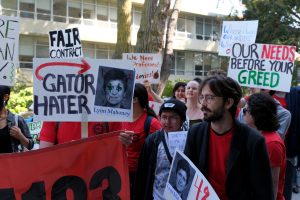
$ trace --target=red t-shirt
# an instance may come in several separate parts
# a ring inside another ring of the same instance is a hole
[[[212,186],[219,197],[219,198],[223,200],[227,200],[228,198],[226,191],[225,185],[227,176],[226,173],[226,167],[227,159],[229,154],[231,141],[233,133],[233,130],[231,129],[227,132],[221,135],[216,133],[213,129],[210,129],[209,148],[209,163],[208,176],[208,180]]]
[[[147,113],[145,112],[140,118],[133,122],[123,122],[123,129],[130,131],[132,131],[135,133],[133,143],[127,147],[127,151],[128,161],[129,171],[137,171],[138,161],[142,147],[144,143],[145,139],[144,124],[147,117]],[[153,118],[151,122],[149,133],[149,134],[161,129],[161,125],[159,121],[155,118]]]
[[[280,97],[275,94],[274,93],[273,98],[279,101],[282,107],[286,108],[287,110],[287,104],[285,98]]]
[[[280,137],[278,133],[274,132],[262,132],[262,133],[265,138],[267,149],[269,156],[271,168],[276,167],[280,167],[280,169],[278,185],[277,200],[284,200],[283,192],[284,188],[285,177],[286,163],[286,149],[281,137]]]
[[[81,139],[81,122],[43,122],[43,125],[40,133],[39,140],[54,143],[56,142],[56,137],[57,139],[58,144],[59,144]],[[108,122],[108,125],[103,122],[89,122],[88,125],[88,137],[104,133],[122,130],[122,123],[120,122]],[[58,129],[58,131],[56,134],[56,129]]]

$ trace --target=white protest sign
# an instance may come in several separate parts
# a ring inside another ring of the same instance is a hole
[[[78,28],[70,28],[70,29],[50,31],[49,34],[49,57],[52,58],[78,58],[83,57],[83,55],[81,43],[79,35],[79,31]]]
[[[286,92],[290,91],[292,77],[294,65],[295,53],[296,47],[294,46],[279,45],[269,44],[245,44],[235,43],[232,47],[232,53],[230,59],[228,70],[228,76],[234,79],[242,86],[257,88],[262,88],[266,89]]]
[[[39,141],[38,143],[39,134],[41,130],[43,122],[41,121],[36,121],[34,122],[29,122],[27,123],[29,130],[34,142],[34,146],[33,149],[38,149],[39,147]]]
[[[204,176],[190,160],[180,151],[176,151],[172,163],[168,179],[164,193],[164,197],[167,199],[178,200],[196,200],[200,199],[213,200],[219,200],[219,198],[214,190],[210,184]]]
[[[34,82],[34,119],[45,121],[87,121],[132,121],[132,102],[134,87],[134,72],[131,62],[122,60],[81,59],[58,60],[42,58],[35,58],[33,62]]]
[[[231,52],[231,48],[234,43],[255,43],[257,32],[258,24],[258,20],[254,20],[252,21],[223,21],[222,34],[222,38],[221,36],[218,52],[219,50],[219,55],[224,56],[230,56]]]
[[[177,132],[168,132],[169,148],[170,153],[172,156],[174,155],[176,150],[183,151],[184,151],[185,146],[186,142],[187,135],[187,131],[179,131]]]
[[[18,54],[19,46],[19,29],[20,25],[19,22],[19,18],[4,16],[0,16],[0,81],[1,85],[13,86],[14,84],[16,68],[17,68],[18,64],[19,52]]]
[[[159,111],[162,104],[154,101],[149,101],[149,107],[153,109],[157,116],[158,114],[159,116]]]
[[[160,81],[160,75],[162,62],[162,58],[161,54],[141,53],[123,53],[123,60],[128,60],[132,61],[133,67],[135,68],[136,72],[135,78],[137,83],[142,83],[146,80],[153,84],[158,84]]]

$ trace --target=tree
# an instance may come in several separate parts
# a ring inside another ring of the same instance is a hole
[[[117,3],[118,8],[118,12],[117,16],[118,20],[117,31],[118,29],[117,36],[117,41],[114,54],[113,57],[115,59],[121,59],[122,57],[122,53],[128,53],[132,51],[131,48],[131,22],[132,16],[131,18],[132,5],[131,0],[118,0]]]

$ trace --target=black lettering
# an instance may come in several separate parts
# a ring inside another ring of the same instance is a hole
[[[48,73],[50,74],[46,74],[46,76],[44,78],[43,82],[43,86],[45,90],[51,92],[55,92],[56,90],[55,84],[54,83],[50,83],[49,86],[50,86],[52,87],[48,88],[48,83],[47,84],[48,78],[52,78],[52,79],[56,78],[54,74]]]
[[[66,43],[66,47],[72,47],[73,45],[73,43],[71,41],[70,32],[73,30],[69,29],[66,29],[65,32],[66,32],[68,36],[67,39],[68,37],[68,42]]]
[[[57,31],[50,31],[49,34],[50,38],[50,42],[51,46],[54,46],[54,42],[56,39],[54,35],[58,34],[57,33]]]
[[[34,95],[34,112],[37,116],[39,113],[39,109],[37,108],[42,107],[44,111],[44,115],[47,116],[48,112],[48,100],[46,96],[44,96],[44,103],[40,103],[39,101],[39,97],[36,95]]]
[[[56,110],[56,112],[54,112],[55,114],[59,114],[60,113],[59,104],[59,103],[55,96],[50,96],[49,99],[49,115],[53,115],[53,111],[55,108]]]
[[[22,194],[22,200],[46,200],[46,196],[45,187],[44,181],[39,181],[41,182],[34,182],[31,186],[29,190]]]
[[[60,92],[61,92],[61,88],[62,90],[62,92],[65,93],[67,92],[67,88],[66,81],[65,77],[62,75],[58,75],[57,78],[57,90],[55,91]]]
[[[87,105],[87,101],[88,103],[87,97],[83,95],[79,95],[81,96],[78,96],[78,105],[79,113],[84,113],[82,112],[84,107],[87,112],[87,114],[91,114],[91,112],[88,106]]]
[[[95,94],[95,89],[93,83],[94,85],[94,75],[92,74],[89,74],[85,75],[85,91],[86,95],[88,92],[88,88],[90,88],[93,94]]]
[[[76,45],[78,41],[78,44],[82,44],[81,43],[79,37],[79,32],[78,28],[73,28],[73,35],[74,45]]]
[[[109,166],[97,171],[92,177],[90,181],[89,189],[92,190],[98,188],[102,185],[103,180],[108,180],[108,182],[109,186],[102,192],[103,198],[103,200],[109,200],[114,199],[118,200],[122,199],[118,196],[118,194],[121,190],[121,178],[117,170],[113,167]]]
[[[62,45],[62,47],[65,47],[64,35],[62,31],[60,31],[62,30],[58,31],[57,43],[57,47],[60,47],[60,42]]]
[[[77,98],[76,97],[75,95],[69,95],[67,99],[68,114],[78,114],[78,112],[76,108],[73,110],[71,109],[77,105],[73,102],[71,101]]]
[[[1,200],[16,200],[14,193],[14,189],[12,188],[7,188],[3,189],[0,189],[0,194]]]
[[[84,78],[82,74],[78,74],[80,75],[77,75],[75,79],[74,90],[76,93],[82,93],[84,89],[84,82],[85,84]]]
[[[60,95],[56,97],[60,100],[61,109],[61,113],[65,113],[65,105],[64,107],[65,103],[64,102],[67,97],[66,95]]]

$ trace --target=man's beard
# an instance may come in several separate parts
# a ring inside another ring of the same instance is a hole
[[[207,113],[204,113],[204,120],[210,122],[214,122],[218,121],[222,118],[223,118],[225,110],[225,108],[223,104],[219,109],[217,109],[214,111],[211,110],[206,107],[204,107],[202,106],[201,110],[203,111],[207,111]]]

